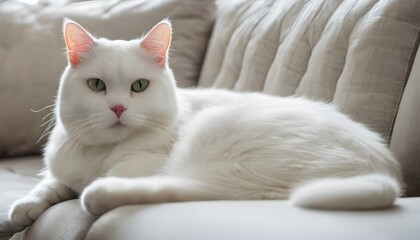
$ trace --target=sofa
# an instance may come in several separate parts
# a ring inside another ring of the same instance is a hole
[[[0,239],[102,239],[242,239],[420,239],[420,73],[420,0],[179,0],[77,1],[73,0],[49,1],[27,1],[7,0],[0,3]],[[60,75],[66,63],[61,29],[63,16],[79,22],[91,32],[112,39],[129,39],[140,36],[161,19],[170,17],[174,32],[170,63],[180,87],[209,87],[230,89],[234,91],[257,91],[276,96],[301,96],[334,104],[355,120],[363,123],[383,136],[401,166],[406,184],[404,196],[399,197],[392,208],[367,211],[328,211],[299,208],[292,205],[286,200],[268,201],[212,201],[123,206],[98,217],[84,212],[78,199],[69,200],[52,206],[37,219],[33,225],[25,229],[19,229],[10,223],[7,213],[11,203],[28,192],[40,179],[39,173],[43,170],[42,151],[50,128],[51,110]]]

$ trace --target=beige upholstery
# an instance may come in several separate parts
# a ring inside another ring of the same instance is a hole
[[[374,239],[417,240],[420,233],[418,226],[420,218],[420,208],[419,199],[407,199],[399,199],[395,207],[390,209],[375,211],[350,212],[342,211],[320,211],[303,209],[292,207],[285,201],[222,201],[206,202],[172,203],[149,205],[125,206],[112,211],[101,217],[92,224],[92,218],[83,213],[77,200],[68,201],[62,204],[60,213],[66,216],[67,221],[61,221],[62,217],[50,209],[48,214],[43,215],[35,225],[24,232],[16,234],[11,240],[37,239],[42,240],[72,240],[76,239],[97,240],[215,240],[219,239],[248,240],[308,239],[333,240],[367,240]],[[54,226],[55,230],[45,231],[44,226]]]
[[[57,205],[53,206],[47,210],[46,214],[41,215],[37,221],[29,228],[25,229],[25,230],[14,235],[10,240],[69,240],[84,239],[92,224],[97,218],[85,212],[81,207],[79,200],[70,200]],[[47,226],[54,226],[54,231],[45,231]],[[114,238],[116,240],[122,238]]]
[[[0,236],[14,232],[18,230],[9,222],[8,215],[9,206],[17,199],[24,196],[28,192],[39,182],[40,178],[37,174],[41,172],[42,166],[42,162],[40,156],[34,157],[27,157],[8,159],[0,159]]]
[[[408,81],[398,110],[398,114],[396,119],[391,142],[390,147],[395,156],[400,162],[403,170],[404,178],[407,184],[406,191],[406,196],[420,196],[420,51],[417,51],[417,55]]]

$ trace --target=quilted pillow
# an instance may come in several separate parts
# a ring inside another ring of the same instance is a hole
[[[0,128],[0,156],[10,156],[39,152],[40,144],[35,144],[46,127],[38,128],[42,123],[42,119],[51,109],[35,114],[29,109],[40,109],[53,103],[60,76],[66,64],[66,58],[64,54],[65,45],[62,36],[62,18],[67,17],[78,22],[95,35],[112,39],[132,39],[140,36],[158,22],[163,19],[169,17],[172,21],[174,33],[170,58],[170,64],[180,87],[186,87],[194,86],[197,80],[213,22],[215,9],[214,0],[156,0],[128,1],[45,1],[32,5],[24,4],[25,1],[5,1],[0,3]]]

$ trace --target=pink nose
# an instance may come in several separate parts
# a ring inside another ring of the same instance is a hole
[[[119,119],[122,114],[126,109],[123,105],[117,105],[113,107],[112,106],[111,110],[114,111],[114,112]]]

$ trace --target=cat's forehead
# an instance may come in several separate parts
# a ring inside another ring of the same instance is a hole
[[[87,65],[88,69],[98,75],[97,78],[114,79],[121,79],[119,80],[135,78],[141,75],[147,74],[149,68],[149,70],[153,68],[153,64],[140,48],[140,40],[134,40],[129,41],[119,40],[115,40],[99,39],[94,49],[93,56]]]
[[[97,39],[94,49],[95,50],[97,55],[103,55],[100,57],[112,57],[112,56],[121,58],[128,55],[133,54],[138,54],[140,46],[140,41],[138,40],[132,40],[128,41],[124,40],[110,40],[101,38],[103,39]]]

